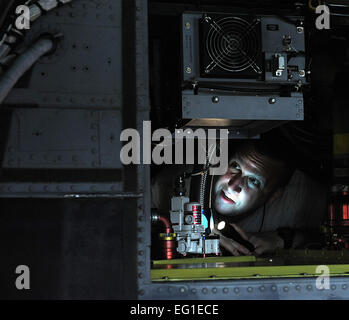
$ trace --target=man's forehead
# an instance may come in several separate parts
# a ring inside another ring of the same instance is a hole
[[[255,175],[264,180],[266,180],[266,174],[264,166],[260,163],[247,158],[238,156],[233,156],[229,162],[230,166],[234,161],[238,163],[242,170],[248,173]]]

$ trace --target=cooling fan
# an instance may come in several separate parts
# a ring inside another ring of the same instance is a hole
[[[259,78],[263,72],[263,68],[260,38],[260,19],[249,19],[236,16],[228,16],[204,14],[201,20],[200,33],[201,58],[200,63],[200,72],[202,77],[238,77]]]

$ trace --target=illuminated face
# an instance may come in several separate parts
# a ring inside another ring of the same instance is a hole
[[[234,157],[229,163],[227,173],[219,177],[215,185],[215,193],[214,204],[215,208],[220,214],[233,216],[237,216],[256,209],[266,200],[266,187],[267,179],[253,162],[248,160],[244,160]]]

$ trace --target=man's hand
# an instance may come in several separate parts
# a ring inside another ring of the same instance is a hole
[[[273,253],[278,248],[283,248],[284,246],[284,241],[278,236],[277,232],[273,231],[272,232],[256,233],[251,235],[249,239],[249,240],[255,247],[255,254],[260,255],[264,253]]]
[[[213,232],[219,235],[220,235],[220,245],[235,256],[245,255],[249,255],[253,253],[248,250],[248,249],[239,243],[232,239],[226,237],[222,235],[220,231],[214,228]],[[242,237],[244,239],[248,241],[248,239],[250,235],[234,224],[231,224]]]
[[[215,233],[220,235],[220,245],[230,252],[235,256],[255,254],[260,255],[264,253],[272,253],[278,248],[283,248],[284,244],[283,240],[277,235],[277,232],[252,233],[248,233],[243,230],[235,224],[231,224],[242,237],[244,239],[248,241],[253,244],[255,248],[255,252],[250,252],[247,248],[233,240],[223,236],[218,230],[214,229]]]

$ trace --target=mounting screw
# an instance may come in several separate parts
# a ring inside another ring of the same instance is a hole
[[[219,101],[219,97],[217,96],[213,96],[212,99],[213,104],[214,103],[218,103]]]
[[[193,70],[189,67],[186,67],[185,69],[186,73],[191,73],[192,71]]]
[[[186,29],[190,29],[191,25],[189,22],[186,22],[185,27]]]
[[[303,27],[299,26],[297,28],[297,33],[303,33],[304,29]]]
[[[275,104],[276,100],[275,98],[269,98],[268,102],[270,103],[268,104]]]

